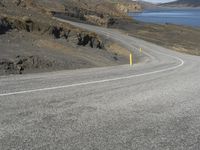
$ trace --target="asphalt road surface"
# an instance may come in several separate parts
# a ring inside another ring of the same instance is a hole
[[[47,73],[10,76],[6,76],[0,77],[0,149],[3,150],[200,150],[200,57],[178,53],[156,45],[123,34],[115,30],[100,28],[82,24],[72,23],[73,24],[97,32],[115,40],[134,51],[134,56],[140,58],[140,62],[132,66],[126,65],[102,68],[84,69],[69,71],[62,71]],[[141,55],[137,49],[141,46],[144,50]]]

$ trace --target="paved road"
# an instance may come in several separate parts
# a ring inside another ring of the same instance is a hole
[[[136,47],[141,47],[145,50],[140,58],[140,63],[136,64],[132,67],[126,65],[111,67],[75,70],[73,71],[62,71],[50,73],[34,74],[19,76],[14,76],[0,77],[0,149],[5,150],[64,150],[149,150],[200,150],[200,57],[177,53],[153,44],[125,35],[113,30],[101,28],[80,24],[74,24],[84,28],[96,31],[120,42],[132,50],[136,56],[140,55]]]

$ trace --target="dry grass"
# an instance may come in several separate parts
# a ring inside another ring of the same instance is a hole
[[[135,21],[129,21],[128,23],[126,22],[122,22],[116,26],[114,27],[126,32],[127,33],[132,36],[137,37],[168,48],[173,49],[173,50],[182,52],[195,55],[200,55],[200,29],[198,28],[187,27],[175,25],[167,24],[169,25],[160,25],[144,23],[139,22]]]
[[[113,52],[111,53],[115,53],[119,55],[123,56],[127,58],[129,58],[130,51],[129,53],[128,49],[125,48],[117,43],[112,43],[110,44],[105,48],[109,50],[107,51]]]

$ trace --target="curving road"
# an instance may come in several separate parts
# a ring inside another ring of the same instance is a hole
[[[20,76],[8,76],[0,77],[0,149],[5,150],[13,149],[18,150],[40,149],[47,150],[69,150],[137,150],[196,150],[200,149],[200,60],[198,56],[194,56],[178,53],[142,40],[131,37],[114,30],[76,23],[70,22],[72,24],[93,31],[97,32],[119,42],[134,52],[135,57],[140,57],[140,62],[131,67],[128,65],[100,68],[85,69],[69,71],[62,71],[50,73],[32,74]],[[145,51],[141,54],[137,51],[140,46]]]

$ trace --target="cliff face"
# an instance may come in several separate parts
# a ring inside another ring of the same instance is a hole
[[[200,7],[200,0],[176,0],[178,1],[163,4],[161,6],[176,7]]]

